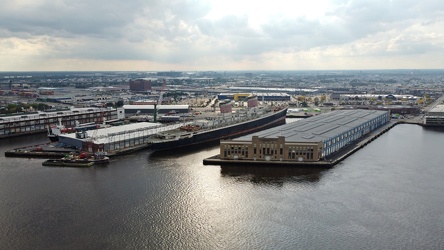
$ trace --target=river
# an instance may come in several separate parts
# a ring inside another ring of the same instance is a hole
[[[4,150],[47,141],[45,134],[0,140],[0,245],[4,249],[139,249],[143,248],[158,249],[444,249],[444,177],[443,154],[444,132],[427,129],[414,125],[398,125],[332,169],[246,168],[211,166],[204,166],[201,159],[218,154],[218,147],[185,151],[176,151],[169,154],[153,154],[148,150],[116,158],[107,167],[74,168],[42,167],[43,159],[4,158]]]

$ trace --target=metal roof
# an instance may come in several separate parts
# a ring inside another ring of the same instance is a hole
[[[284,136],[287,142],[317,142],[337,136],[383,114],[387,114],[387,111],[371,110],[340,110],[322,114],[287,124],[233,139],[233,141],[244,141],[246,140],[251,141],[253,136],[257,136],[261,138],[276,138],[280,136]]]
[[[24,121],[40,119],[47,118],[63,117],[65,116],[72,115],[89,114],[95,112],[103,112],[112,110],[116,110],[115,109],[105,108],[96,108],[90,107],[88,108],[72,108],[68,110],[64,110],[44,111],[39,111],[38,113],[28,114],[24,114],[9,116],[1,116],[0,123],[14,121]]]
[[[438,105],[437,105],[430,110],[429,110],[428,114],[430,115],[434,115],[436,114],[440,115],[444,114],[444,105],[442,104]]]
[[[188,109],[189,107],[189,105],[157,105],[157,109]],[[154,109],[154,105],[124,105],[123,108],[126,109]]]
[[[160,123],[140,122],[138,123],[133,123],[117,126],[113,126],[94,130],[90,130],[86,131],[89,138],[85,139],[77,139],[75,133],[64,134],[59,136],[75,139],[82,141],[87,141],[94,137],[93,140],[95,144],[106,143],[112,141],[120,141],[131,138],[156,134],[163,131],[168,131],[179,128],[179,127],[192,122],[178,123],[170,125],[165,125]]]

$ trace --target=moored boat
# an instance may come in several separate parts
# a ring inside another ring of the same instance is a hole
[[[267,110],[262,110],[243,115],[226,117],[218,121],[211,121],[198,124],[186,125],[182,126],[177,129],[159,133],[150,140],[149,147],[155,151],[166,150],[196,145],[211,142],[218,141],[222,139],[232,138],[255,132],[261,130],[285,124],[286,108],[281,109]]]
[[[97,154],[93,156],[88,156],[88,154],[86,153],[82,153],[78,155],[67,155],[64,157],[60,159],[51,159],[47,160],[42,163],[43,166],[49,166],[70,167],[90,167],[94,165],[105,164],[109,163],[109,157],[108,157],[104,155],[99,155]]]

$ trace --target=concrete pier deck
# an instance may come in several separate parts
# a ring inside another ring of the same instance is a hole
[[[342,148],[338,151],[328,156],[328,158],[321,161],[313,162],[284,161],[264,161],[242,160],[228,160],[220,159],[218,155],[207,158],[203,160],[203,165],[226,165],[259,166],[276,166],[297,167],[320,168],[330,168],[342,161],[360,149],[364,147],[369,143],[388,131],[392,128],[398,124],[407,123],[400,119],[399,121],[391,121],[383,126],[369,133],[357,141],[347,146]],[[420,123],[412,121],[407,122],[413,124],[421,125]]]

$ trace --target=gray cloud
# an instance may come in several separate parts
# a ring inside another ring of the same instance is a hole
[[[126,1],[116,0],[80,0],[76,1],[66,0],[56,1],[36,0],[24,5],[24,1],[6,0],[2,5],[0,12],[0,50],[13,51],[16,45],[10,39],[17,39],[32,44],[39,43],[45,50],[32,56],[44,58],[68,58],[98,60],[141,60],[163,63],[191,63],[209,58],[227,58],[233,61],[251,60],[260,61],[263,53],[281,53],[288,54],[306,51],[313,49],[322,50],[342,47],[351,49],[349,53],[358,55],[362,54],[354,44],[366,44],[373,49],[368,51],[376,56],[423,54],[432,52],[443,55],[444,31],[440,27],[444,22],[444,2],[436,0],[415,1],[409,0],[376,0],[371,2],[354,0],[333,0],[325,16],[320,19],[311,19],[306,17],[273,15],[265,22],[252,28],[248,14],[238,15],[228,14],[218,19],[206,19],[212,7],[209,2],[202,0],[175,0],[171,1],[145,0]],[[435,34],[431,39],[430,34]]]

